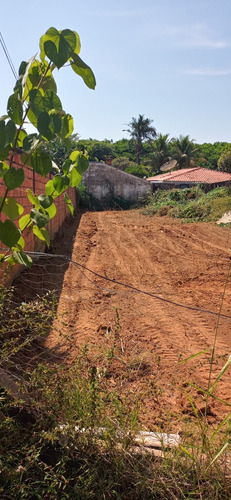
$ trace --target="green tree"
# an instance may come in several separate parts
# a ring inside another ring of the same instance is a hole
[[[105,139],[104,141],[100,141],[92,139],[82,139],[78,141],[77,141],[75,145],[76,149],[83,152],[87,152],[90,161],[101,161],[105,162],[109,157],[111,159],[115,157],[114,149],[112,141]]]
[[[131,135],[131,140],[134,145],[136,157],[136,162],[139,166],[141,162],[141,155],[143,147],[143,142],[148,141],[156,137],[156,132],[155,128],[151,126],[152,120],[143,116],[145,115],[139,115],[138,119],[132,117],[132,121],[127,125],[129,129],[124,129]]]
[[[44,145],[52,141],[66,141],[73,132],[73,119],[71,115],[63,110],[60,99],[57,94],[56,83],[53,74],[55,69],[59,69],[67,63],[75,73],[81,77],[89,88],[94,89],[96,84],[93,72],[79,56],[80,50],[80,39],[77,33],[68,29],[60,31],[50,27],[40,39],[40,58],[31,58],[29,62],[22,61],[19,70],[19,77],[14,88],[13,94],[9,97],[7,107],[7,114],[0,118],[0,172],[1,182],[5,188],[4,196],[0,200],[0,214],[4,214],[5,220],[0,222],[0,242],[7,247],[8,251],[0,255],[0,261],[16,262],[30,266],[32,260],[25,254],[23,234],[26,228],[30,227],[34,234],[49,245],[49,235],[46,227],[49,221],[56,214],[55,199],[63,193],[68,207],[73,214],[71,201],[65,192],[68,187],[75,187],[81,182],[81,174],[88,168],[88,157],[77,150],[73,151],[57,170],[56,175],[46,183],[45,193],[38,196],[27,189],[28,199],[32,206],[30,214],[23,215],[24,208],[11,196],[12,190],[21,186],[24,180],[24,166],[31,166],[36,172],[45,177],[53,169],[51,152],[44,149]],[[14,155],[19,149],[24,152],[21,156],[22,168],[14,169]],[[24,127],[28,121],[35,127],[36,133],[28,134]],[[14,221],[19,218],[18,226]]]
[[[135,163],[131,161],[125,156],[118,156],[112,160],[112,166],[118,170],[125,171],[126,168],[130,167],[135,165]]]
[[[105,162],[108,158],[110,159],[114,158],[115,154],[114,153],[113,145],[110,140],[106,140],[104,141],[95,141],[92,147],[92,158],[89,158],[93,161],[101,161]]]
[[[195,165],[198,158],[201,157],[198,147],[195,147],[194,140],[189,139],[189,135],[184,136],[180,135],[178,139],[172,139],[170,144],[171,150],[170,148],[172,158],[176,159],[178,164],[178,168],[180,169]]]
[[[203,158],[202,160],[198,159],[198,165],[203,166],[210,169],[218,169],[218,161],[223,152],[229,147],[229,143],[225,142],[215,142],[212,144],[213,143],[208,143],[198,144],[197,147]]]
[[[138,177],[142,178],[150,176],[150,169],[148,166],[144,166],[143,164],[138,165],[138,164],[131,162],[131,165],[129,166],[125,169],[125,172],[135,176]]]
[[[163,134],[159,133],[157,137],[153,143],[153,152],[151,156],[151,161],[152,171],[157,172],[159,172],[162,165],[169,160],[170,156],[169,139],[169,134]]]
[[[44,143],[44,151],[49,153],[51,156],[53,161],[60,171],[62,171],[62,164],[68,159],[71,152],[76,149],[76,142],[78,135],[79,134],[72,134],[71,136],[63,140],[58,137],[53,140]]]
[[[114,148],[115,156],[118,157],[125,157],[132,161],[135,161],[134,149],[131,143],[128,139],[122,138],[122,139],[117,141],[113,144]]]
[[[221,171],[231,173],[231,145],[229,145],[221,155],[218,161],[218,169]]]

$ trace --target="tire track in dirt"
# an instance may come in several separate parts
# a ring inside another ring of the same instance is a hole
[[[212,349],[217,317],[197,311],[181,308],[138,293],[131,292],[115,283],[110,283],[70,264],[63,283],[63,293],[60,298],[59,312],[67,309],[67,332],[71,330],[71,360],[77,355],[82,344],[91,343],[99,349],[104,349],[108,341],[107,333],[115,329],[115,307],[119,313],[120,335],[124,350],[120,355],[122,363],[114,361],[109,380],[119,384],[120,391],[138,391],[141,387],[145,394],[144,403],[149,410],[149,421],[156,418],[158,413],[155,402],[151,402],[150,381],[154,375],[163,388],[163,403],[173,412],[182,412],[181,389],[187,380],[192,380],[206,389],[210,363],[209,356],[204,355],[181,365],[179,361],[206,349]],[[73,250],[72,258],[101,275],[142,289],[166,299],[187,305],[210,310],[218,313],[229,264],[230,233],[227,229],[207,224],[183,224],[172,219],[143,216],[139,211],[120,212],[88,212],[83,215],[77,232]],[[231,340],[229,334],[231,322],[220,318],[213,379],[218,373],[231,351]],[[220,394],[230,402],[230,369],[224,377],[220,385]],[[224,314],[231,315],[230,298],[231,288],[229,282],[224,303]],[[130,370],[134,363],[147,367],[135,374]],[[57,341],[54,331],[47,343],[51,345]],[[217,406],[216,413],[223,412],[222,407]],[[170,389],[174,385],[175,397]]]

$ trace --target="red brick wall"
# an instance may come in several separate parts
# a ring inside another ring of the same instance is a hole
[[[24,208],[23,216],[30,212],[31,208],[33,208],[27,197],[26,191],[28,188],[37,195],[41,194],[45,194],[45,186],[47,182],[53,176],[49,174],[45,178],[33,171],[33,169],[29,167],[24,167],[25,178],[22,187],[9,191],[9,196],[14,197]],[[66,217],[71,215],[69,210],[64,200],[64,196],[62,195],[53,201],[56,206],[57,212],[54,218],[50,220],[48,227],[51,239],[53,238],[64,221]],[[25,251],[33,251],[40,250],[45,247],[42,242],[36,238],[30,229],[23,234],[25,241]],[[76,208],[76,190],[73,188],[68,188],[67,192],[75,208]],[[20,154],[14,154],[14,163],[13,165],[16,169],[21,167]],[[0,197],[3,197],[5,192],[5,187],[0,178]],[[4,221],[6,218],[3,213],[0,216],[1,221]],[[17,224],[17,220],[13,222]],[[1,280],[1,273],[0,275],[0,282]]]

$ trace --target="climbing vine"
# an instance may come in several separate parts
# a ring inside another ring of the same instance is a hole
[[[96,83],[94,75],[91,69],[79,56],[81,45],[78,33],[67,29],[60,31],[52,27],[40,38],[40,58],[33,57],[27,62],[23,61],[19,68],[19,75],[12,93],[8,99],[7,108],[7,114],[0,118],[0,182],[4,187],[4,194],[0,199],[0,215],[4,214],[4,222],[0,219],[0,241],[8,250],[0,255],[1,264],[5,261],[23,264],[30,267],[33,260],[24,252],[25,242],[23,236],[26,229],[33,231],[34,235],[49,245],[50,241],[47,225],[56,213],[55,199],[62,194],[70,211],[73,214],[74,208],[66,191],[68,187],[76,187],[81,181],[82,174],[88,167],[88,158],[86,154],[77,150],[72,152],[60,167],[53,163],[48,148],[44,148],[44,144],[59,138],[65,143],[73,132],[74,128],[72,116],[64,111],[58,94],[53,70],[68,66],[83,79],[84,83],[91,89],[95,88]],[[27,196],[31,206],[30,214],[24,214],[24,208],[11,194],[12,190],[20,187],[24,182],[24,166],[29,166],[36,172],[44,177],[55,169],[55,174],[46,184],[44,194],[37,195],[28,189]],[[22,165],[16,169],[14,165],[14,157],[19,151]],[[27,123],[31,123],[36,130],[32,133],[27,133]]]

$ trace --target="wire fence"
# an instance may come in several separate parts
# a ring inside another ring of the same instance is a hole
[[[9,381],[8,385],[12,386],[12,380],[19,380],[23,373],[30,371],[41,362],[52,363],[62,363],[68,354],[68,348],[62,346],[74,345],[76,340],[73,335],[67,336],[68,314],[69,310],[77,307],[78,302],[84,302],[85,289],[89,289],[85,300],[89,302],[89,295],[93,297],[95,287],[100,291],[107,293],[111,296],[117,296],[121,303],[130,295],[148,296],[154,303],[165,303],[167,316],[169,311],[170,323],[174,313],[174,307],[178,310],[193,311],[200,321],[202,315],[214,317],[216,321],[223,319],[226,323],[231,321],[231,315],[195,305],[176,301],[169,296],[164,296],[159,294],[110,277],[97,272],[89,267],[66,255],[41,252],[28,252],[32,258],[33,265],[31,269],[25,269],[15,278],[12,291],[10,291],[5,310],[0,311],[0,341],[2,349],[0,359],[0,379],[5,379]],[[53,346],[47,344],[46,340],[54,327],[56,331],[56,341]],[[65,288],[69,278],[73,280],[69,289]],[[153,308],[158,311],[158,306]],[[77,268],[80,274],[76,273]]]
[[[146,295],[154,299],[179,308],[186,309],[213,316],[219,317],[231,321],[231,316],[205,308],[178,302],[132,285],[101,274],[81,263],[72,259],[66,255],[41,252],[26,252],[35,260],[32,269],[24,271],[15,281],[16,285],[19,283],[25,287],[24,293],[27,298],[37,294],[38,295],[52,291],[61,292],[64,274],[71,263],[81,270],[86,279],[92,283],[96,287],[114,294],[131,293]],[[94,276],[103,280],[107,283],[117,285],[122,289],[106,288],[89,277]]]

